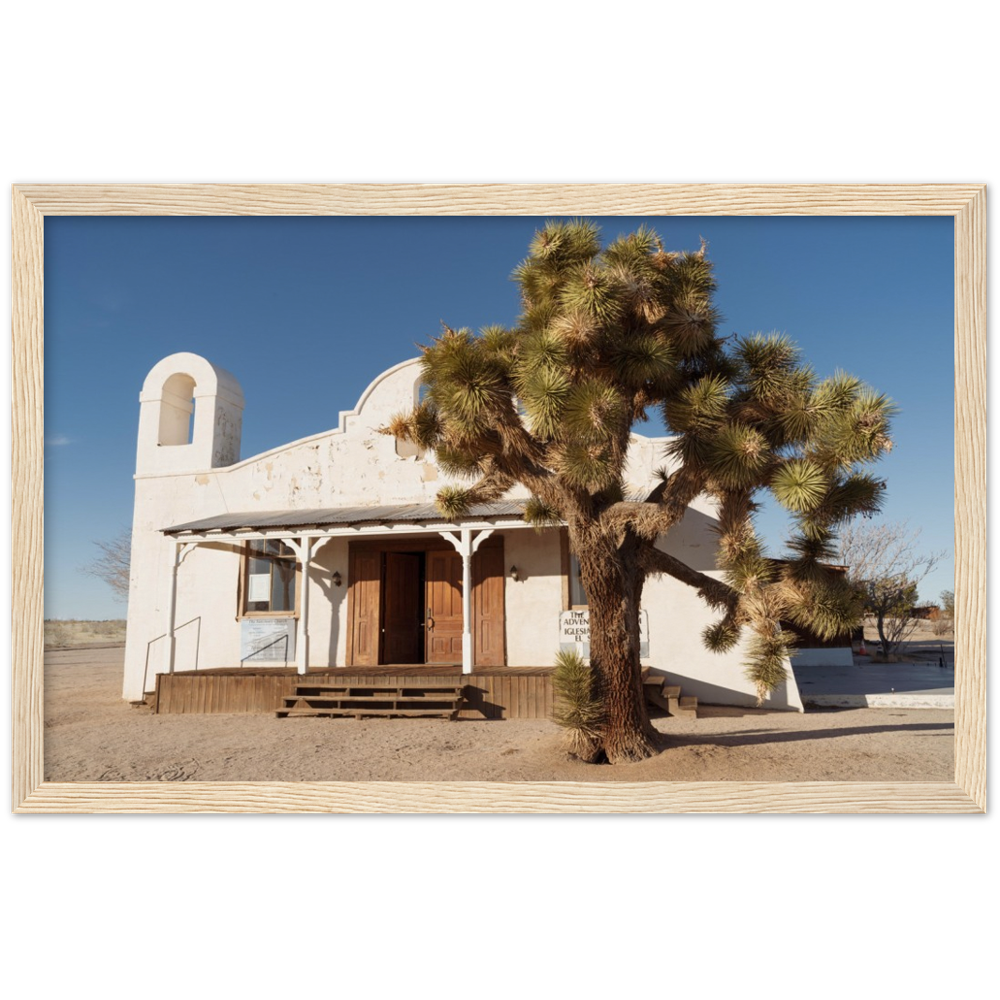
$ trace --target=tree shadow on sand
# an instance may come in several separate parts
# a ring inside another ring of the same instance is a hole
[[[855,736],[871,735],[895,732],[915,734],[923,732],[937,732],[954,730],[953,722],[863,726],[844,728],[797,731],[758,729],[731,734],[707,734],[703,736],[687,733],[681,734],[659,733],[655,743],[661,752],[690,746],[716,746],[734,748],[758,745],[786,743],[815,740],[827,740]]]

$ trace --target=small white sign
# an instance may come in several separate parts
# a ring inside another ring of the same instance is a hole
[[[576,651],[586,659],[590,654],[590,632],[589,611],[585,610],[565,611],[560,614],[559,625],[559,648],[562,653]],[[639,616],[640,642],[640,657],[649,657],[648,613],[640,609]]]
[[[248,588],[248,594],[247,598],[248,602],[270,602],[270,573],[265,574],[253,574],[249,575]]]

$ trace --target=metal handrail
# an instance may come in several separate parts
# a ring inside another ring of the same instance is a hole
[[[200,651],[200,634],[201,616],[197,616],[174,628],[173,633],[174,635],[183,628],[197,621],[198,625],[196,642],[195,671],[197,671],[198,667]],[[161,639],[169,636],[172,632],[167,632],[156,637],[148,642],[146,651],[144,669],[143,683],[142,690],[145,695],[145,686],[148,673],[148,665],[150,649],[153,644]]]
[[[286,668],[288,664],[287,654],[288,648],[289,637],[287,634],[278,637],[270,642],[254,650],[245,657],[240,660],[241,665],[252,657],[281,642],[285,642],[284,655],[284,663]]]

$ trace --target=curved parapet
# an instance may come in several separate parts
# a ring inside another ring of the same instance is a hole
[[[384,371],[371,382],[362,393],[353,409],[339,411],[337,426],[330,429],[303,437],[248,457],[241,462],[235,464],[236,468],[265,460],[284,453],[328,439],[333,435],[344,434],[352,423],[363,420],[369,429],[375,429],[385,424],[396,413],[409,411],[419,400],[421,377],[418,357],[400,363]]]

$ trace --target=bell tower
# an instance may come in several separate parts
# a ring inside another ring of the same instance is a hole
[[[193,353],[184,352],[171,355],[157,363],[146,377],[140,396],[140,413],[136,468],[137,476],[193,472],[231,465],[239,461],[242,417],[244,399],[240,384],[233,375]]]

